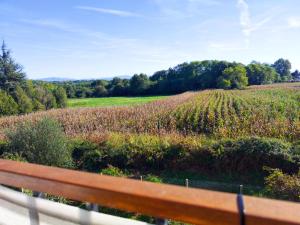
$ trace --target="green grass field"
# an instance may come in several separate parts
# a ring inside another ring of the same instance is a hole
[[[68,99],[68,107],[97,107],[118,106],[124,106],[141,104],[165,98],[168,96],[148,96],[146,97],[112,97],[94,98],[90,98],[72,99]]]

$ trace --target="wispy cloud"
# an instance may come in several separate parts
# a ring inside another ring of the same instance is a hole
[[[91,11],[99,13],[109,14],[111,15],[123,17],[141,17],[141,15],[139,14],[128,11],[119,10],[113,9],[101,8],[97,7],[85,6],[76,6],[75,8],[83,10]]]
[[[186,0],[190,3],[193,3],[205,5],[209,6],[213,6],[220,5],[221,3],[220,1],[216,0]]]
[[[59,20],[53,19],[21,19],[20,22],[21,22],[34,25],[45,27],[53,28],[63,30],[69,31],[70,27],[71,26]]]
[[[174,19],[179,19],[188,18],[197,15],[203,11],[203,7],[214,7],[218,6],[222,4],[222,1],[216,0],[154,0],[153,2],[157,5],[160,11],[167,19],[169,18],[173,20]]]
[[[237,3],[240,15],[240,25],[242,29],[242,31],[245,37],[245,41],[247,46],[249,45],[249,39],[252,33],[260,28],[265,24],[270,21],[272,17],[270,16],[265,17],[261,19],[255,23],[252,22],[252,20],[250,12],[248,2],[247,4],[246,0],[238,0]]]
[[[289,29],[290,28],[300,28],[300,17],[291,17],[287,19]]]
[[[222,43],[214,42],[210,42],[208,46],[209,46],[209,48],[218,50],[219,51],[238,51],[247,50],[247,47],[243,46],[239,46],[234,43],[235,44],[229,43]]]

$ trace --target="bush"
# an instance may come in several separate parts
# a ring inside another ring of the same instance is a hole
[[[145,176],[144,179],[146,181],[152,182],[155,183],[163,183],[162,179],[160,177],[153,175],[149,174]]]
[[[4,115],[10,115],[17,114],[18,112],[18,106],[17,104],[12,97],[5,92],[4,91],[0,91],[0,116]]]
[[[116,167],[110,165],[106,168],[101,170],[101,173],[105,175],[120,177],[125,177],[127,176],[126,173],[123,172],[123,171]]]
[[[281,170],[277,169],[273,169],[275,170],[271,170],[271,172],[269,176],[265,178],[266,188],[266,193],[271,197],[277,198],[279,199],[295,201],[300,202],[300,170],[299,173],[294,175],[290,175],[284,174]]]
[[[1,157],[2,158],[4,159],[17,161],[22,162],[26,162],[26,159],[25,159],[20,155],[17,153],[12,153],[6,152],[2,154]]]
[[[50,166],[67,167],[72,166],[72,162],[71,153],[69,149],[68,143],[62,128],[58,122],[52,119],[48,118],[44,118],[36,123],[30,122],[23,123],[18,125],[16,129],[8,131],[6,135],[7,135],[9,146],[11,153],[15,153],[25,158],[28,162],[42,164]]]
[[[263,174],[263,167],[265,166],[273,168],[280,168],[285,171],[292,173],[297,172],[298,168],[297,163],[293,159],[290,145],[282,141],[275,139],[257,138],[248,138],[240,139],[236,141],[232,140],[222,141],[212,146],[213,154],[214,159],[215,163],[214,165],[218,171],[227,171],[232,173],[245,174],[249,174],[256,173]]]
[[[162,169],[167,167],[175,161],[180,158],[182,153],[183,149],[175,144],[173,146],[171,138],[163,138],[155,136],[147,135],[132,135],[111,134],[109,139],[101,144],[101,147],[106,151],[107,159],[109,163],[120,168],[137,168],[141,170],[153,170]]]
[[[104,161],[103,160],[103,152],[100,150],[98,145],[89,141],[75,140],[72,145],[73,150],[72,153],[72,157],[74,161],[76,168],[87,171],[92,172],[99,172],[100,169],[105,167],[106,165]]]

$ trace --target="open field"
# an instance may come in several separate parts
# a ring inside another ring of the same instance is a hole
[[[63,126],[65,131],[68,136],[92,135],[102,134],[108,132],[141,133],[161,134],[168,133],[177,133],[185,135],[192,135],[199,134],[217,138],[232,138],[250,136],[270,137],[291,140],[296,140],[300,138],[300,125],[299,121],[300,111],[300,83],[291,83],[289,84],[281,84],[261,86],[255,86],[242,90],[209,90],[197,92],[188,92],[178,95],[169,97],[141,105],[97,108],[59,109],[41,112],[20,116],[13,116],[0,118],[0,125],[2,138],[4,129],[13,127],[19,122],[28,120],[36,121],[45,116],[52,117],[58,119]]]
[[[68,99],[68,107],[98,107],[117,106],[122,106],[133,105],[142,104],[161,99],[166,98],[166,96],[148,96],[146,97],[113,97],[93,98],[84,98],[72,99]]]

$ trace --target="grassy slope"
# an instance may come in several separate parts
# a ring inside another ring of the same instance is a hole
[[[167,96],[149,96],[145,97],[114,97],[94,98],[70,99],[68,101],[68,107],[96,107],[115,106],[120,106],[133,105],[146,103],[157,100],[165,98]]]

